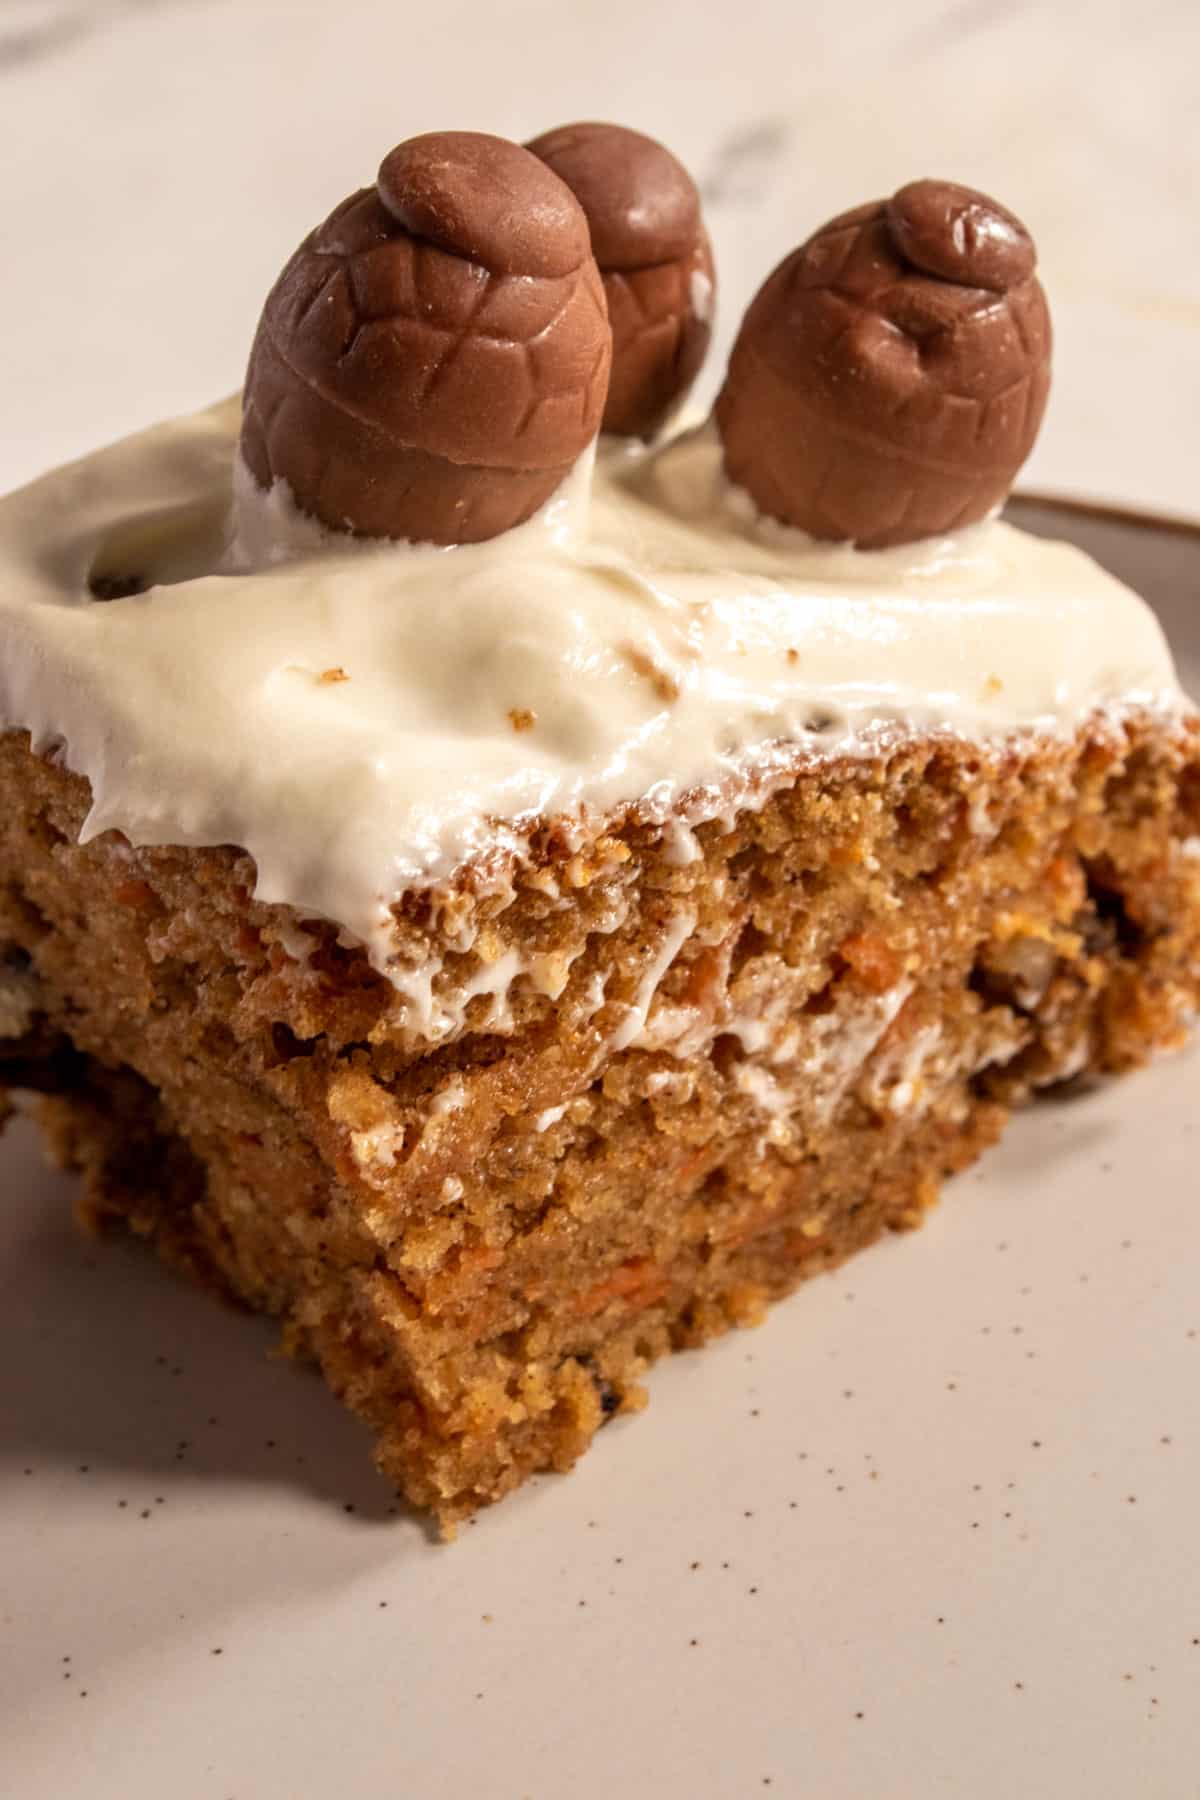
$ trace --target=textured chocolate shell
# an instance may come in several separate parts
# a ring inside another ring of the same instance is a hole
[[[658,141],[628,128],[603,123],[583,122],[556,128],[533,140],[528,147],[572,188],[587,218],[593,251],[604,282],[613,337],[613,367],[603,421],[605,432],[648,438],[655,434],[684,401],[704,360],[711,334],[715,295],[715,270],[696,185],[679,160]]]
[[[1014,216],[980,193],[947,182],[921,181],[833,219],[779,265],[752,302],[738,336],[716,409],[728,474],[768,515],[820,537],[875,548],[935,535],[983,518],[1002,504],[1038,433],[1050,385],[1051,324],[1030,235]]]
[[[582,210],[568,188],[536,157],[507,140],[474,133],[434,133],[402,143],[383,162],[376,185],[350,196],[299,246],[267,297],[245,384],[242,454],[260,486],[286,481],[298,506],[330,528],[368,535],[455,544],[490,538],[526,519],[551,495],[600,427],[612,350],[604,295]]]

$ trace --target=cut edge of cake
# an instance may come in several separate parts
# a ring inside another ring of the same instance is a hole
[[[41,1120],[57,1159],[83,1174],[81,1211],[94,1224],[120,1220],[190,1271],[282,1320],[286,1346],[311,1358],[375,1434],[379,1466],[447,1528],[540,1468],[567,1468],[610,1416],[642,1405],[644,1371],[659,1355],[761,1317],[766,1304],[881,1234],[919,1223],[944,1179],[996,1137],[1010,1108],[1047,1086],[1130,1067],[1182,1038],[1200,991],[1200,725],[1191,712],[1101,712],[1076,733],[991,744],[904,736],[867,754],[800,764],[755,803],[687,828],[638,813],[535,835],[505,881],[404,898],[396,942],[408,970],[436,970],[447,1034],[433,1045],[407,1026],[394,989],[333,927],[253,899],[254,864],[236,849],[134,848],[114,832],[80,845],[89,786],[11,733],[1,739],[0,1085],[42,1087]]]

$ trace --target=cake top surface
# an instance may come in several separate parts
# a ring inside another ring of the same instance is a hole
[[[1169,652],[1155,617],[1140,599],[1073,547],[1033,538],[995,519],[882,551],[817,541],[760,515],[727,477],[711,424],[649,449],[603,440],[532,519],[488,542],[445,547],[346,538],[298,512],[282,483],[264,493],[237,456],[240,406],[235,399],[98,452],[0,501],[0,726],[30,729],[36,748],[56,747],[93,788],[88,836],[116,827],[136,843],[239,844],[256,860],[259,897],[339,922],[386,966],[391,904],[409,887],[436,884],[499,844],[517,849],[534,818],[600,816],[635,801],[651,816],[696,820],[730,812],[751,778],[773,767],[864,752],[894,734],[948,732],[985,744],[1018,732],[1069,732],[1097,709],[1182,704]]]

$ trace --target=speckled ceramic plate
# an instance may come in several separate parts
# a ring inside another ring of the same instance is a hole
[[[27,1127],[1,1146],[0,1790],[24,1800],[337,1800],[785,1795],[847,1800],[944,1795],[974,1800],[1168,1800],[1200,1794],[1200,1563],[1195,1540],[1200,1471],[1200,1291],[1196,1201],[1198,1053],[1087,1096],[1034,1108],[977,1170],[957,1179],[923,1233],[886,1242],[775,1311],[766,1326],[656,1370],[649,1414],[609,1429],[571,1478],[540,1480],[441,1549],[396,1505],[368,1463],[366,1438],[314,1378],[270,1357],[271,1330],[179,1285],[134,1246],[88,1244],[70,1226],[71,1183],[44,1171]],[[1159,604],[1194,689],[1200,669],[1200,536],[1123,517],[1025,502],[1021,522],[1079,538]]]

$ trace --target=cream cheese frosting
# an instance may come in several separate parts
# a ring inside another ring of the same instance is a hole
[[[1142,600],[1074,547],[1031,537],[997,520],[889,551],[819,543],[762,519],[722,475],[720,446],[708,426],[649,451],[615,447],[585,458],[541,514],[498,540],[454,548],[370,542],[329,534],[298,513],[283,488],[263,495],[237,463],[238,401],[157,427],[54,472],[0,502],[0,726],[29,729],[37,749],[54,747],[93,787],[86,838],[116,827],[135,844],[242,845],[256,861],[259,896],[339,923],[386,968],[391,904],[410,886],[436,883],[497,842],[518,846],[532,816],[602,813],[637,799],[662,818],[726,811],[739,782],[803,749],[817,757],[867,750],[889,734],[938,731],[988,743],[1018,732],[1068,732],[1098,709],[1185,706],[1159,623]],[[133,575],[148,589],[100,604],[90,584]]]

